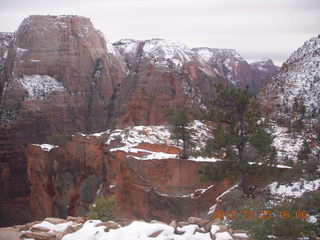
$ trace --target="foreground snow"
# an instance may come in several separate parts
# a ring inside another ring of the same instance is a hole
[[[177,231],[184,232],[181,236],[174,233],[174,228],[165,224],[159,223],[149,223],[136,221],[125,227],[122,227],[118,229],[112,229],[108,232],[104,231],[105,227],[96,227],[96,225],[101,222],[98,220],[91,220],[86,222],[80,230],[74,233],[65,235],[62,240],[114,240],[122,239],[131,240],[135,240],[139,239],[144,240],[152,239],[157,240],[163,240],[167,239],[176,240],[184,240],[188,239],[197,240],[211,240],[210,233],[200,233],[195,231],[199,229],[198,225],[190,225],[179,228],[178,226]],[[217,239],[222,240],[227,240],[232,239],[229,233],[225,232],[216,233]]]

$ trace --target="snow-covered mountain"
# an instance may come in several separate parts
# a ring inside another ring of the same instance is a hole
[[[293,53],[290,57],[283,65],[280,73],[268,81],[259,94],[258,98],[261,103],[266,114],[279,119],[287,119],[294,120],[300,118],[303,114],[306,119],[314,119],[310,121],[313,122],[319,119],[320,110],[320,35],[318,35],[305,42],[305,44]]]
[[[183,108],[194,109],[205,108],[210,99],[214,98],[214,84],[223,81],[203,60],[199,55],[188,47],[181,43],[162,39],[154,39],[142,41],[137,41],[129,39],[124,39],[113,44],[123,57],[128,67],[127,77],[119,92],[117,105],[114,117],[118,118],[122,126],[135,125],[163,124],[165,120],[165,115],[163,109],[174,108]]]
[[[172,65],[176,68],[181,68],[185,64],[192,62],[201,62],[201,58],[196,54],[187,46],[182,43],[169,40],[156,38],[157,39],[153,39],[142,41],[136,41],[132,39],[123,39],[113,44],[124,57],[129,64],[133,64],[132,60],[137,60],[138,57],[152,59],[153,63],[161,67],[172,67]]]
[[[244,87],[248,86],[250,90],[256,93],[261,86],[267,78],[273,76],[277,71],[271,60],[266,62],[266,61],[250,65],[242,56],[233,49],[226,49],[204,48],[194,48],[193,50],[199,54],[206,63],[210,66],[213,71],[222,76],[228,81],[228,83],[237,87]]]

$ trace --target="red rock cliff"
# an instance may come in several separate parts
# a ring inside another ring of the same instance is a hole
[[[26,171],[26,164],[23,152],[25,144],[44,141],[46,137],[56,132],[67,134],[79,131],[86,132],[94,132],[106,129],[108,124],[111,100],[123,77],[123,65],[120,55],[103,37],[93,26],[89,19],[75,16],[30,16],[22,22],[9,48],[0,84],[1,101],[0,106],[0,118],[1,122],[0,135],[0,174],[1,201],[2,205],[29,195],[29,188]]]
[[[34,216],[38,219],[48,216],[64,217],[68,215],[82,215],[86,213],[88,205],[94,200],[98,192],[108,195],[115,194],[120,204],[122,213],[126,216],[131,218],[156,219],[164,221],[169,221],[173,219],[184,219],[191,215],[198,216],[205,216],[210,206],[214,205],[216,197],[234,184],[231,180],[227,180],[213,183],[200,181],[201,175],[197,172],[205,165],[214,163],[214,159],[205,160],[200,158],[192,158],[188,160],[179,159],[176,154],[182,150],[173,144],[175,142],[166,138],[168,131],[165,127],[136,127],[125,130],[109,132],[93,135],[82,135],[78,134],[70,139],[65,146],[51,149],[44,145],[39,146],[31,145],[27,148],[28,174],[31,185],[31,205]],[[200,128],[204,131],[204,125],[197,124]],[[198,143],[204,141],[198,139]]]

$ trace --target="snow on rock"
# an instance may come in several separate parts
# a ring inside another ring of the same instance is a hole
[[[212,235],[216,234],[217,231],[220,230],[220,227],[216,225],[212,225],[210,230],[211,234],[214,234]]]
[[[47,75],[23,75],[22,78],[19,78],[19,81],[27,91],[28,95],[27,97],[33,99],[42,99],[42,100],[46,98],[52,93],[56,91],[64,91],[65,89],[62,84],[55,79]]]
[[[207,48],[203,47],[205,48],[195,48],[193,49],[194,51],[199,53],[199,54],[203,59],[203,60],[207,62],[212,61],[224,61],[232,59],[236,59],[238,61],[247,61],[234,49],[225,49],[211,48]]]
[[[112,229],[108,232],[104,231],[105,227],[95,227],[96,223],[97,224],[101,222],[98,220],[91,220],[86,222],[80,230],[74,233],[68,234],[63,237],[62,240],[107,240],[120,240],[118,239],[135,240],[139,239],[144,240],[162,240],[166,239],[179,240],[187,239],[202,240],[211,240],[209,233],[194,233],[196,229],[200,229],[197,225],[193,225],[185,226],[179,230],[185,232],[181,235],[174,234],[174,228],[165,224],[159,223],[149,223],[136,221],[127,226],[116,229]]]
[[[273,146],[276,148],[277,152],[278,161],[281,162],[285,160],[286,158],[290,158],[294,160],[296,160],[298,154],[303,144],[304,139],[301,135],[297,135],[293,136],[293,135],[288,133],[288,129],[283,127],[278,126],[274,124],[272,127],[272,133],[275,137],[273,142]]]
[[[120,141],[120,147],[118,146],[110,149],[111,152],[118,151],[123,151],[129,153],[144,153],[144,156],[138,156],[131,155],[131,157],[141,160],[178,158],[179,156],[177,154],[173,154],[162,152],[155,152],[143,149],[139,149],[139,144],[143,143],[147,143],[161,145],[166,145],[174,147],[181,148],[182,142],[170,138],[171,135],[169,126],[133,126],[135,127],[130,127],[123,130],[118,129],[113,131],[109,136],[107,143],[108,145],[112,145],[114,141],[115,142]],[[192,137],[191,141],[196,144],[195,150],[199,150],[205,146],[207,140],[213,137],[212,132],[212,127],[209,126],[197,120],[191,122],[188,128],[193,131]],[[211,158],[195,157],[191,157],[187,160],[202,162],[213,162],[221,160],[219,159]]]
[[[226,49],[206,48],[195,48],[192,50],[199,54],[204,61],[211,66],[216,73],[225,76],[228,80],[228,81],[234,85],[236,85],[239,80],[238,77],[239,73],[241,75],[238,71],[237,66],[242,64],[244,63],[249,67],[250,67],[244,58],[238,53],[237,53],[235,49]]]
[[[258,96],[268,112],[271,112],[276,118],[295,120],[301,115],[297,108],[296,103],[304,105],[306,109],[305,118],[317,119],[319,115],[320,99],[320,35],[317,36],[306,41],[305,44],[292,54],[288,60],[284,63],[280,72],[266,83],[260,92]]]
[[[220,232],[222,233],[217,233],[215,234],[216,238],[216,240],[233,240],[233,239],[229,233],[227,232]]]
[[[267,189],[269,189],[271,193],[272,194],[279,198],[283,200],[284,199],[290,197],[296,198],[301,197],[304,193],[312,191],[319,190],[320,188],[320,179],[315,180],[313,181],[309,181],[302,179],[299,181],[295,182],[291,184],[279,184],[278,182],[274,182],[267,187]]]
[[[143,47],[143,56],[146,57],[156,59],[160,65],[162,64],[166,64],[168,60],[172,61],[178,68],[182,67],[185,63],[192,62],[194,57],[194,54],[190,48],[181,43],[168,40],[160,39],[152,39],[146,41]]]
[[[315,51],[319,49],[320,49],[320,35],[317,36],[312,38],[304,43],[304,45],[295,51],[289,58],[286,62],[288,64],[292,63],[299,60],[303,58],[307,55],[311,54]]]
[[[239,184],[237,184],[233,186],[224,192],[216,198],[216,202],[220,202],[219,201],[222,197],[230,192],[239,186]],[[209,215],[214,212],[217,206],[217,204],[214,204],[214,205],[210,207],[208,214]]]
[[[47,221],[44,221],[40,223],[33,226],[31,229],[36,227],[40,227],[45,228],[50,230],[49,233],[60,232],[64,232],[68,227],[69,226],[73,224],[73,222],[71,221],[65,223],[55,224],[51,223]]]
[[[41,147],[43,150],[48,152],[53,149],[59,147],[55,145],[45,144],[32,144],[35,146]]]
[[[234,233],[233,236],[236,237],[243,239],[248,238],[250,237],[245,233]]]
[[[106,46],[108,54],[116,56],[120,56],[119,52],[117,50],[113,45],[111,41],[104,35],[104,33],[96,29],[96,30],[101,37],[105,40],[106,44]]]

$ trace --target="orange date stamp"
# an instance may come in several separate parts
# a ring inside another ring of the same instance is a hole
[[[285,210],[279,211],[277,212],[268,210],[254,211],[251,210],[247,211],[236,211],[230,210],[232,211],[214,210],[209,216],[210,219],[229,219],[244,218],[249,220],[256,219],[271,219],[275,217],[278,217],[284,220],[287,220],[291,218],[295,218],[300,220],[307,219],[309,215],[307,211],[293,211]]]

